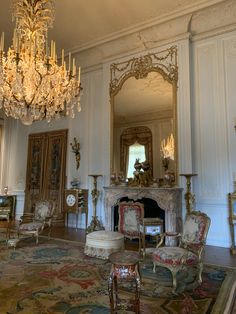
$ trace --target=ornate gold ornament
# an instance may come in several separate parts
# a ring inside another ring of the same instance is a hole
[[[169,158],[175,161],[173,172],[171,172],[170,177],[167,181],[169,186],[173,186],[176,182],[178,170],[177,149],[177,123],[176,118],[177,96],[178,67],[177,62],[177,46],[172,46],[169,48],[155,53],[151,53],[139,57],[135,57],[129,60],[123,62],[110,64],[110,99],[113,113],[114,109],[115,97],[121,90],[123,85],[130,77],[134,77],[137,79],[142,79],[147,77],[150,72],[158,72],[167,82],[171,84],[172,88],[173,121],[173,132],[166,142],[168,143],[161,143],[163,149],[165,149],[165,156],[168,148],[168,158],[166,159],[169,164]],[[125,155],[122,150],[122,144],[120,150],[121,159],[120,166],[120,170],[124,172],[123,161]],[[141,183],[144,186],[149,186],[153,183],[151,177],[147,180],[145,180],[145,184]],[[149,154],[147,162],[151,165],[151,172],[153,167],[152,162],[152,156]],[[113,172],[114,161],[114,157],[112,157],[113,163],[111,168]],[[135,185],[136,180],[130,184]],[[153,151],[151,147],[149,151]],[[138,182],[137,186],[141,184]]]
[[[197,174],[180,174],[180,176],[184,176],[186,179],[186,192],[184,196],[186,204],[186,210],[187,214],[189,214],[195,209],[193,209],[195,202],[195,195],[191,190],[191,178],[195,176],[197,176]]]
[[[147,77],[148,73],[152,71],[158,72],[162,74],[163,78],[171,83],[179,81],[178,80],[177,51],[177,46],[173,46],[157,53],[151,53],[140,57],[136,57],[124,62],[119,63],[111,64],[110,70],[111,74],[110,91],[110,95],[113,96],[117,94],[121,88],[123,84],[129,77],[133,76],[137,79],[143,78]]]
[[[93,212],[92,219],[89,226],[87,228],[87,233],[90,233],[94,231],[104,230],[105,229],[102,223],[98,218],[97,213],[97,203],[100,193],[98,189],[97,188],[97,181],[98,177],[102,177],[102,175],[100,174],[91,174],[88,176],[93,177],[93,189],[91,192],[93,207]]]
[[[74,117],[74,107],[77,106],[77,110],[80,111],[80,95],[82,88],[80,82],[80,67],[76,69],[75,59],[71,60],[71,54],[69,54],[69,63],[67,68],[64,58],[64,50],[62,50],[62,63],[58,66],[56,51],[55,42],[51,41],[51,46],[48,48],[47,36],[48,28],[52,26],[54,18],[54,0],[14,0],[13,13],[13,18],[16,24],[12,44],[6,53],[4,50],[4,33],[2,33],[0,45],[0,105],[4,110],[6,115],[21,120],[23,124],[29,125],[34,121],[45,119],[49,122],[51,119],[58,118],[63,114]]]

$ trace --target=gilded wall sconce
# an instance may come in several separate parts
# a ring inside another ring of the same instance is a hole
[[[74,143],[70,143],[72,150],[72,151],[75,155],[76,163],[76,168],[78,171],[80,164],[80,144],[74,136]]]

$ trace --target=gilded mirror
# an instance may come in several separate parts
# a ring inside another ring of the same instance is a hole
[[[123,62],[111,64],[111,74],[110,91],[112,118],[111,173],[114,175],[126,178],[130,176],[130,167],[139,154],[143,154],[140,161],[146,161],[150,166],[150,170],[152,177],[158,180],[162,178],[167,170],[174,172],[177,179],[177,143],[176,108],[178,71],[177,62],[177,47],[171,47],[168,49],[154,54],[149,54]]]

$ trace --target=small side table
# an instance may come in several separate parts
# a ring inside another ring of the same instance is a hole
[[[140,224],[140,231],[139,246],[140,254],[142,250],[143,256],[145,256],[146,252],[146,238],[145,240],[146,235],[155,236],[157,236],[163,233],[163,220],[159,218],[143,218],[142,222]]]
[[[141,279],[139,271],[139,262],[140,258],[139,253],[130,251],[121,251],[110,254],[109,258],[112,264],[111,272],[109,278],[108,282],[108,286],[110,302],[111,313],[117,313],[118,310],[132,311],[136,313],[140,313],[140,293]],[[135,295],[134,299],[127,300],[123,300],[119,298],[118,293],[118,280],[121,281],[135,282]]]

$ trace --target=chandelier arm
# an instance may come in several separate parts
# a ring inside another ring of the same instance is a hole
[[[42,74],[35,68],[35,71],[38,73],[40,80],[39,84],[36,85],[35,83],[35,92],[30,102],[29,101],[29,106],[32,104],[36,96],[36,94],[38,90],[40,85],[41,85],[43,78]]]
[[[12,95],[14,99],[18,102],[19,102],[19,100],[12,91]],[[11,90],[12,90],[12,86],[7,80],[5,81],[7,85],[8,85]],[[3,97],[4,99],[8,99],[4,96]]]

